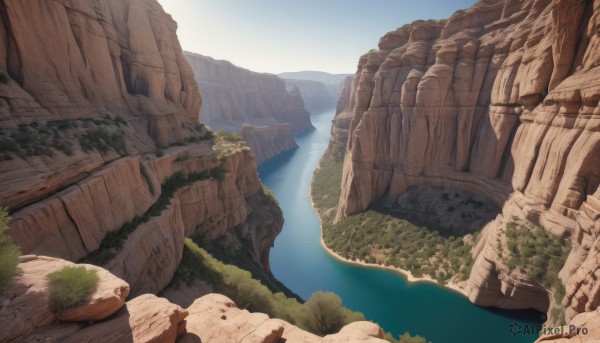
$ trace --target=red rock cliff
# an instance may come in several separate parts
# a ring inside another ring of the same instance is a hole
[[[201,114],[202,120],[216,130],[224,128],[228,131],[238,131],[244,123],[259,126],[287,123],[291,124],[294,134],[305,132],[313,129],[310,119],[310,114],[305,110],[303,100],[297,91],[286,91],[285,82],[275,75],[258,73],[238,67],[227,61],[218,60],[197,54],[186,52],[185,55],[193,69],[198,83],[202,91],[205,101]]]
[[[40,1],[3,1],[0,6],[0,102],[0,206],[9,208],[12,219],[8,232],[25,253],[41,254],[77,261],[100,249],[112,257],[100,263],[129,283],[133,294],[156,293],[168,284],[182,256],[184,236],[202,235],[208,239],[245,240],[251,242],[251,255],[259,269],[269,275],[268,252],[282,225],[283,218],[277,206],[260,206],[264,199],[251,152],[244,146],[214,139],[198,121],[201,98],[191,69],[183,54],[176,35],[177,25],[155,0]],[[118,245],[109,237],[124,237]],[[164,188],[169,179],[174,187]],[[185,176],[193,178],[182,183]]]
[[[379,50],[362,56],[353,82],[348,111],[351,115],[344,165],[342,188],[337,220],[364,210],[380,198],[394,199],[413,186],[433,186],[466,190],[482,195],[502,209],[502,215],[484,231],[488,238],[475,251],[477,257],[468,285],[471,300],[478,304],[508,308],[529,307],[547,310],[547,296],[542,288],[527,280],[510,277],[494,250],[494,240],[508,218],[521,217],[556,234],[567,234],[572,238],[573,249],[560,275],[567,293],[563,301],[568,320],[578,313],[593,310],[600,305],[598,248],[600,244],[600,105],[600,47],[600,1],[524,0],[484,0],[465,11],[458,11],[446,21],[418,21],[387,34],[379,41]]]

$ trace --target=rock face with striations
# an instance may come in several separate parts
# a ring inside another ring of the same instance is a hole
[[[310,113],[306,111],[304,101],[298,89],[286,90],[285,81],[274,75],[258,73],[238,67],[227,61],[219,60],[193,53],[185,52],[186,57],[191,65],[203,94],[204,104],[200,115],[205,123],[215,130],[223,129],[229,132],[236,131],[241,133],[245,130],[249,135],[249,128],[243,129],[242,125],[249,125],[253,127],[252,139],[246,142],[255,153],[257,165],[265,160],[278,154],[296,147],[295,140],[292,144],[293,135],[314,129],[310,121]],[[291,125],[291,131],[284,128],[281,124],[287,124]]]
[[[4,15],[0,22],[3,37],[0,41],[0,72],[4,81],[0,83],[0,138],[4,160],[11,158],[10,162],[0,163],[0,205],[18,209],[72,184],[119,157],[119,153],[112,151],[103,154],[92,152],[84,154],[77,144],[69,148],[68,144],[87,134],[97,135],[100,131],[116,135],[124,140],[124,151],[133,154],[156,150],[157,145],[164,146],[183,141],[195,134],[191,129],[201,104],[201,98],[190,67],[183,56],[175,33],[176,24],[162,9],[156,1],[44,1],[33,4],[9,0],[1,5]],[[123,125],[101,125],[90,120],[110,116],[123,118]],[[71,151],[68,155],[57,149],[43,152],[46,146],[62,147],[63,151]],[[78,123],[80,127],[67,130],[56,130]],[[15,156],[29,156],[26,161]],[[45,127],[46,123],[53,124],[52,129]]]
[[[302,96],[306,109],[314,113],[318,113],[321,111],[330,109],[334,107],[337,100],[336,96],[334,95],[324,83],[311,80],[303,80],[285,79],[286,88],[290,91],[297,87]]]
[[[289,124],[277,124],[261,127],[257,127],[247,124],[243,124],[241,131],[241,136],[244,140],[251,148],[255,156],[256,165],[259,165],[265,161],[274,157],[282,152],[292,150],[299,147],[293,138],[292,129]]]
[[[109,1],[85,1],[43,1],[32,5],[17,1],[6,1],[2,6],[5,14],[0,25],[4,33],[1,40],[0,68],[7,77],[1,88],[0,122],[3,127],[40,121],[97,117],[107,113],[116,113],[126,116],[137,117],[143,114],[158,138],[164,138],[168,144],[177,137],[168,134],[172,124],[194,118],[200,107],[201,100],[190,68],[182,54],[176,35],[176,24],[162,9],[156,1],[123,1],[116,3]]]
[[[484,0],[465,11],[458,11],[446,21],[418,21],[388,33],[379,41],[379,50],[361,57],[345,110],[351,118],[345,155],[342,188],[337,220],[364,210],[380,199],[394,200],[410,187],[429,186],[466,190],[485,197],[502,210],[502,214],[492,225],[486,237],[494,240],[509,218],[514,216],[543,227],[550,232],[571,237],[573,249],[559,276],[566,287],[566,295],[563,300],[568,321],[578,313],[595,310],[600,303],[599,283],[596,278],[600,267],[597,251],[600,241],[600,80],[597,76],[600,71],[600,1],[528,0]],[[477,304],[509,308],[528,307],[547,310],[549,294],[534,281],[509,273],[490,239],[475,249],[476,259],[467,287],[470,299]],[[337,131],[344,132],[345,121],[336,121]],[[332,139],[333,152],[342,144],[339,139]]]
[[[261,271],[270,276],[268,252],[284,221],[277,206],[257,206],[264,197],[252,154],[246,146],[215,140],[198,120],[201,98],[191,69],[183,54],[176,36],[176,24],[155,0],[129,0],[123,1],[88,0],[84,1],[41,1],[34,4],[7,0],[0,7],[5,14],[0,21],[2,30],[0,64],[0,182],[0,206],[9,208],[12,220],[8,232],[24,253],[44,255],[77,261],[94,253],[103,253],[96,261],[129,283],[132,295],[158,292],[169,283],[182,255],[184,236],[202,235],[210,239],[246,240],[251,242],[250,254]],[[261,217],[271,218],[265,223],[258,223]]]
[[[350,124],[354,113],[352,100],[353,88],[353,77],[347,77],[344,81],[341,86],[342,89],[336,106],[336,114],[333,120],[330,139],[328,147],[324,155],[339,161],[343,160],[346,149]]]
[[[222,128],[231,131],[238,130],[245,123],[262,126],[271,124],[288,123],[292,126],[294,134],[302,133],[313,129],[310,119],[310,114],[305,110],[303,101],[298,91],[286,91],[285,82],[275,75],[258,73],[238,67],[227,61],[215,59],[194,53],[184,52],[193,70],[205,101],[200,114],[204,123],[217,130]]]

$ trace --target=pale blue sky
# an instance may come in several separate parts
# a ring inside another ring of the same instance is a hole
[[[220,59],[226,59],[237,65],[254,71],[276,73],[288,71],[315,70],[337,73],[354,73],[359,56],[376,47],[379,39],[384,34],[416,19],[437,19],[446,18],[459,9],[470,7],[476,0],[265,0],[159,0],[163,7],[178,23],[178,36],[183,49]]]

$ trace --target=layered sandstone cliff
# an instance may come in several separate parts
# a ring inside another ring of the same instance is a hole
[[[511,273],[500,257],[495,240],[503,235],[503,228],[513,216],[543,227],[551,233],[569,236],[574,247],[559,277],[567,288],[563,302],[568,320],[578,313],[596,309],[600,303],[598,275],[600,267],[597,251],[600,244],[600,177],[599,82],[600,1],[525,0],[484,0],[465,11],[458,11],[446,21],[417,21],[385,35],[379,42],[379,50],[362,56],[351,89],[351,96],[346,111],[351,117],[344,163],[342,191],[336,220],[366,209],[380,199],[392,201],[411,187],[429,186],[465,190],[483,196],[502,210],[474,251],[476,260],[466,287],[470,299],[478,304],[508,308],[535,308],[548,311],[550,294],[535,281],[518,273]],[[341,122],[336,130],[343,132],[345,123]],[[332,146],[340,145],[339,139],[332,139]]]
[[[193,123],[197,123],[196,112],[200,109],[201,99],[190,68],[182,54],[175,32],[176,24],[155,1],[116,1],[46,1],[32,4],[16,1],[2,3],[3,16],[0,25],[3,33],[0,42],[0,72],[3,80],[0,84],[0,138],[4,162],[0,164],[0,205],[15,209],[23,207],[68,186],[123,155],[154,151],[157,145],[166,146],[197,136]],[[82,136],[102,132],[122,139],[122,147],[101,154],[97,150],[83,153],[78,141]],[[109,121],[105,124],[90,120],[117,116],[123,120],[118,124]],[[45,151],[48,146],[60,147]]]
[[[289,92],[296,88],[299,90],[302,96],[306,109],[314,113],[318,113],[321,111],[330,109],[336,105],[337,98],[324,83],[311,80],[303,80],[285,79],[285,85]]]
[[[274,157],[283,152],[297,148],[298,146],[293,137],[292,129],[289,124],[280,124],[270,125],[262,127],[258,127],[247,124],[243,124],[241,131],[241,136],[254,153],[256,164],[259,165],[265,161]]]
[[[324,155],[339,161],[343,160],[346,149],[350,124],[354,113],[352,100],[353,100],[352,94],[354,93],[352,88],[353,84],[353,77],[347,77],[341,85],[341,92],[336,105],[336,114],[334,118],[331,130],[331,134],[328,147]]]
[[[270,277],[268,252],[284,221],[278,206],[261,206],[265,199],[251,152],[241,144],[215,138],[198,120],[201,98],[191,70],[177,41],[176,24],[155,0],[89,1],[45,1],[34,4],[9,1],[0,5],[4,15],[0,26],[4,31],[0,60],[0,96],[4,105],[0,107],[0,207],[8,207],[12,218],[9,233],[25,254],[41,254],[76,261],[86,257],[104,266],[130,284],[132,295],[158,292],[168,284],[181,259],[184,237],[200,235],[209,239],[223,239],[242,250],[240,240],[251,241],[250,255],[265,276]]]
[[[219,60],[186,51],[185,55],[193,70],[205,100],[201,112],[202,121],[215,130],[238,131],[244,123],[259,126],[288,123],[292,126],[294,134],[305,132],[313,129],[310,119],[310,114],[305,110],[303,101],[298,90],[286,91],[285,82],[275,75],[258,73],[238,67],[227,61]]]

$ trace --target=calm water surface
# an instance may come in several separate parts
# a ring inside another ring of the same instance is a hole
[[[309,197],[310,179],[328,143],[334,110],[311,116],[316,130],[296,137],[300,148],[277,157],[263,164],[259,169],[262,181],[275,192],[284,214],[285,224],[282,232],[277,238],[270,256],[271,265],[274,275],[288,287],[306,300],[316,290],[332,291],[340,295],[345,306],[364,313],[367,319],[379,323],[385,330],[397,335],[407,331],[424,336],[435,343],[448,342],[504,343],[509,342],[534,342],[536,335],[510,334],[509,325],[539,325],[540,314],[527,311],[504,311],[487,309],[473,305],[464,296],[431,283],[408,283],[405,277],[388,270],[351,265],[336,260],[326,253],[320,245],[320,224],[317,216],[311,206]]]

